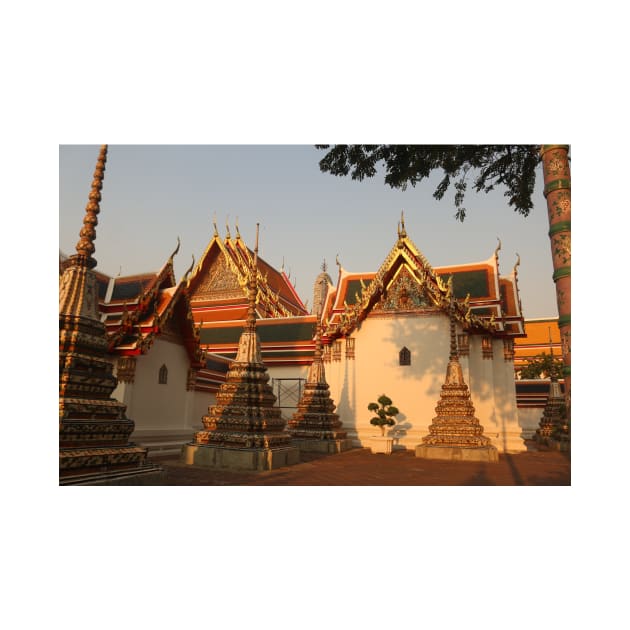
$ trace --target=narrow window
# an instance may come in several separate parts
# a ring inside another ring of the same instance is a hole
[[[167,368],[165,364],[163,364],[160,369],[159,372],[159,384],[167,384],[168,372]]]
[[[399,353],[399,365],[403,366],[407,366],[411,365],[411,355],[410,351],[407,347],[403,347]]]

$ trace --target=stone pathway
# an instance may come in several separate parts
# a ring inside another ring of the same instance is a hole
[[[162,465],[166,472],[164,479],[159,485],[176,486],[272,485],[345,486],[365,485],[370,486],[450,486],[483,485],[510,486],[518,485],[539,486],[571,486],[571,469],[570,454],[553,451],[528,451],[514,455],[500,454],[499,463],[459,462],[448,462],[416,458],[412,451],[394,451],[392,455],[372,454],[369,449],[363,448],[332,455],[301,453],[302,462],[296,465],[258,473],[246,472],[217,471],[197,466],[182,465],[176,457],[150,457],[151,461]]]

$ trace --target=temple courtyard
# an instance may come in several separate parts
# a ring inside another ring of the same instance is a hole
[[[412,451],[395,450],[391,455],[373,454],[366,448],[357,448],[339,454],[327,455],[312,453],[301,453],[301,463],[264,472],[242,472],[214,470],[199,466],[182,464],[177,456],[150,456],[151,461],[162,466],[165,472],[162,480],[154,485],[175,486],[257,486],[261,485],[282,486],[482,486],[571,486],[571,468],[570,453],[551,450],[530,450],[516,454],[500,454],[498,463],[431,460],[417,458]]]

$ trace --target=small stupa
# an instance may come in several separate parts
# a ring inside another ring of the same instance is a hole
[[[134,429],[134,422],[125,416],[126,406],[110,396],[117,385],[111,362],[106,359],[108,345],[104,325],[99,318],[97,280],[93,270],[97,263],[94,258],[97,218],[100,211],[101,193],[108,147],[104,144],[100,150],[79,241],[76,247],[76,254],[71,256],[60,280],[59,311],[59,485],[141,484],[158,482],[163,474],[162,468],[147,461],[147,449],[130,442],[129,438]]]
[[[281,416],[281,409],[275,406],[276,398],[269,383],[269,375],[262,359],[259,335],[256,328],[256,277],[258,250],[258,227],[257,223],[256,242],[248,283],[248,310],[245,328],[241,335],[235,360],[231,363],[224,382],[216,395],[216,405],[209,408],[209,414],[201,418],[205,429],[195,433],[191,442],[182,447],[182,462],[221,469],[262,471],[299,463],[299,449],[291,444],[291,437],[285,430],[286,422]]]
[[[340,429],[342,425],[338,415],[335,411],[336,406],[330,396],[329,386],[326,381],[321,338],[321,332],[320,313],[318,313],[318,320],[315,339],[316,345],[313,361],[309,369],[306,383],[296,411],[288,423],[288,431],[292,438],[292,443],[299,447],[301,451],[309,452],[338,453],[352,448],[351,440],[347,438],[347,432]]]
[[[549,332],[550,342],[551,370],[550,377],[550,389],[548,398],[537,430],[534,436],[535,441],[541,444],[548,444],[557,437],[561,436],[566,439],[568,436],[568,428],[566,418],[566,402],[559,383],[553,365],[554,358],[551,331]]]
[[[440,398],[435,409],[437,414],[429,428],[429,435],[422,438],[422,444],[416,446],[415,453],[417,458],[492,462],[498,462],[498,452],[489,439],[483,435],[483,427],[475,416],[475,411],[468,387],[464,380],[456,343],[453,296],[451,295],[450,332],[450,353],[445,382],[442,386]]]

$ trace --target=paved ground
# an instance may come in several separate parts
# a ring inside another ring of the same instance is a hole
[[[327,485],[350,486],[358,485],[379,486],[442,486],[493,485],[502,486],[525,485],[566,486],[571,485],[571,471],[570,454],[553,451],[529,451],[512,455],[501,454],[498,463],[447,462],[416,458],[412,451],[395,451],[392,455],[372,454],[369,449],[362,448],[332,455],[301,453],[302,462],[296,465],[259,473],[216,471],[201,467],[181,464],[176,457],[150,457],[151,461],[161,464],[167,473],[160,485],[178,486],[219,485],[299,485],[318,486]]]

